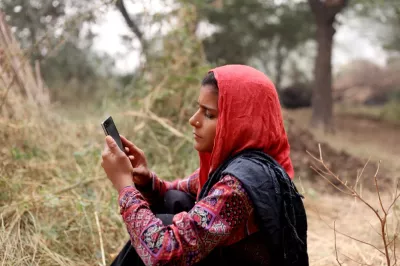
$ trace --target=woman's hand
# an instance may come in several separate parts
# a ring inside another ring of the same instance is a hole
[[[124,137],[125,136],[120,135],[122,143],[125,148],[126,153],[128,156],[130,161],[133,168],[132,172],[133,180],[134,183],[139,186],[145,186],[149,184],[151,182],[152,178],[151,173],[147,166],[147,161],[144,152]]]
[[[101,164],[107,175],[110,180],[118,192],[124,187],[132,185],[132,172],[133,168],[129,159],[126,154],[122,151],[120,149],[114,140],[110,135],[105,138],[106,145],[102,153],[102,162]]]

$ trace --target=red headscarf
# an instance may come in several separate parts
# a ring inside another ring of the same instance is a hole
[[[225,160],[229,157],[249,148],[254,149],[260,149],[272,157],[284,168],[292,179],[294,174],[292,163],[289,156],[290,148],[284,127],[279,99],[274,85],[266,75],[259,71],[251,67],[242,65],[227,65],[210,70],[210,72],[213,72],[218,84],[218,107],[219,113],[215,139],[212,153],[199,152],[200,162],[200,172],[199,177],[201,189],[207,180],[209,173],[213,171]]]

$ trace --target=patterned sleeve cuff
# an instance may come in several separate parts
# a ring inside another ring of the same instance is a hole
[[[123,194],[127,191],[129,191],[133,189],[135,189],[135,187],[131,185],[130,186],[126,186],[120,190],[118,194],[119,194],[119,199],[121,198]]]
[[[140,200],[140,193],[135,187],[131,186],[127,186],[120,191],[118,200],[121,211],[122,213],[122,211],[127,209],[134,204],[139,202]]]

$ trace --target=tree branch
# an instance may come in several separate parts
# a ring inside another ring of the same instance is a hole
[[[335,17],[342,9],[346,7],[349,1],[350,0],[327,0],[323,1],[319,0],[308,0],[308,2],[312,11],[317,19],[323,21],[332,21]]]
[[[131,30],[136,36],[139,40],[143,49],[145,49],[146,45],[146,41],[144,39],[143,34],[138,26],[131,18],[128,12],[127,11],[123,0],[117,0],[116,3],[116,5],[118,9],[121,13],[124,19],[128,26]]]
[[[372,210],[380,221],[381,229],[381,233],[379,233],[382,239],[383,243],[384,251],[381,251],[379,248],[372,244],[355,238],[349,235],[343,233],[336,230],[336,226],[334,221],[335,240],[336,242],[336,232],[351,239],[369,246],[373,247],[383,255],[386,257],[386,266],[396,266],[397,262],[395,253],[396,251],[395,247],[397,236],[398,229],[396,225],[395,236],[390,240],[387,233],[388,231],[388,227],[387,220],[390,208],[395,204],[399,197],[397,194],[397,185],[393,201],[390,205],[386,210],[383,205],[377,178],[377,176],[379,169],[379,163],[377,169],[377,170],[374,176],[374,180],[377,194],[380,206],[383,212],[382,217],[379,213],[378,210],[373,208],[355,189],[355,186],[353,187],[348,186],[345,182],[332,172],[323,161],[321,149],[319,144],[320,154],[320,158],[318,159],[310,154],[314,159],[321,163],[331,177],[335,178],[338,181],[348,190],[352,193],[354,197],[358,199]],[[394,265],[391,264],[391,257],[392,257],[390,253],[392,244],[393,248],[392,254],[395,259]],[[339,264],[338,256],[336,253],[336,259]],[[320,173],[319,173],[323,178],[327,178]],[[335,249],[337,253],[337,247],[335,243]],[[361,177],[357,176],[357,180]],[[328,223],[328,227],[330,227]]]
[[[308,0],[309,5],[313,13],[316,14],[320,11],[321,11],[323,7],[323,3],[319,0]]]
[[[329,6],[330,7],[326,7],[327,9],[327,16],[331,19],[332,19],[346,7],[349,1],[350,0],[335,0],[336,3]],[[327,4],[324,5],[327,6]]]

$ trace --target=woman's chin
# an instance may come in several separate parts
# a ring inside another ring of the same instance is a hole
[[[205,146],[201,145],[197,142],[195,142],[194,145],[194,149],[195,149],[199,152],[207,152],[211,153],[212,151],[212,149],[204,147]]]
[[[204,146],[205,145],[201,145],[198,141],[195,141],[194,145],[194,149],[195,149],[199,152],[207,152],[207,151]]]
[[[200,152],[202,152],[201,145],[200,146],[198,142],[195,142],[193,146],[194,148],[195,149]]]

